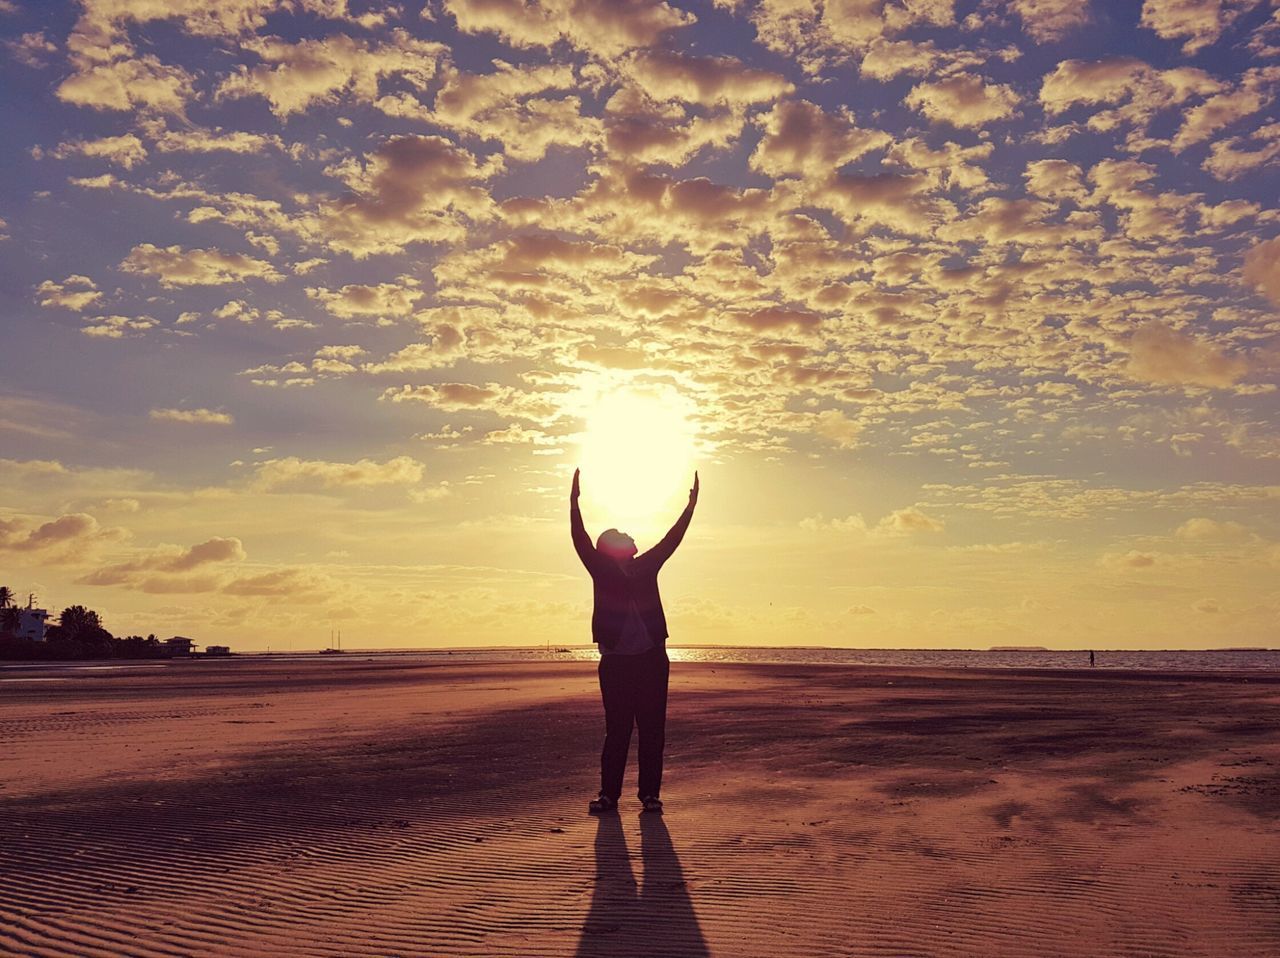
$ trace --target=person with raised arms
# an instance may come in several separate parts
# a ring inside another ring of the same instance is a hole
[[[682,541],[698,501],[699,481],[696,471],[687,506],[660,543],[640,555],[632,536],[613,528],[604,531],[593,544],[584,527],[579,506],[580,470],[575,469],[570,496],[571,536],[576,552],[593,580],[594,605],[591,623],[592,637],[601,652],[598,673],[607,729],[601,756],[601,783],[598,797],[589,802],[589,811],[595,815],[616,810],[620,797],[633,727],[638,729],[639,798],[644,812],[661,813],[663,806],[660,796],[662,777],[669,664],[665,646],[668,632],[657,581],[658,573]]]

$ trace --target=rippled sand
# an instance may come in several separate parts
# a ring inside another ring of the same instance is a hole
[[[591,663],[445,666],[352,655],[313,660],[191,661],[160,669],[93,671],[26,670],[0,689],[0,955],[812,956],[823,955],[1280,955],[1280,676],[995,672],[678,663],[673,667],[665,819],[641,818],[628,795],[617,818],[588,818],[602,723]]]

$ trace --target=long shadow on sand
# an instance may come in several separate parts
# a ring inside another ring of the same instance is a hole
[[[599,818],[595,842],[596,870],[594,894],[575,955],[579,958],[622,958],[661,955],[665,958],[709,958],[710,952],[703,938],[668,829],[661,817],[646,815],[640,817],[642,881],[638,889],[621,820],[617,815],[604,815]]]

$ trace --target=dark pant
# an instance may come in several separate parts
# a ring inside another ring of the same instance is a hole
[[[658,797],[661,787],[669,665],[665,649],[657,648],[638,655],[603,655],[600,660],[598,670],[606,721],[606,735],[601,758],[601,793],[615,800],[620,797],[633,725],[639,729],[639,797]]]

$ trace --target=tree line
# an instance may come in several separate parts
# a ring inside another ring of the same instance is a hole
[[[115,637],[103,626],[98,613],[81,605],[72,605],[62,610],[58,624],[47,627],[44,642],[18,637],[21,610],[13,604],[14,593],[8,586],[0,586],[0,659],[21,660],[62,660],[116,658],[159,658],[165,653],[156,635]]]

